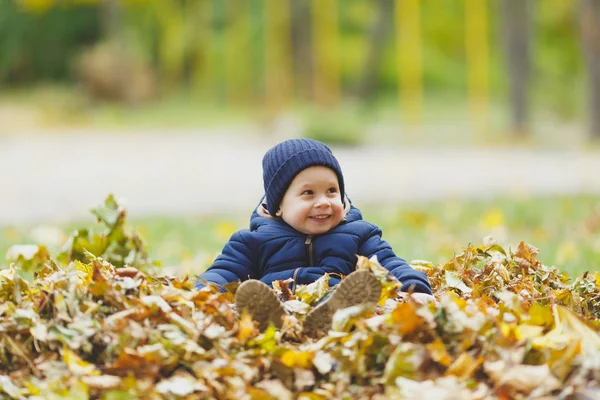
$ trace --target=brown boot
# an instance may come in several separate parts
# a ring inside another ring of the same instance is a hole
[[[329,298],[309,312],[304,322],[303,331],[307,336],[315,336],[330,329],[333,315],[337,310],[361,304],[376,304],[380,297],[382,288],[380,283],[370,271],[363,270],[353,272],[344,279],[340,283]]]
[[[262,333],[268,326],[269,322],[273,323],[276,328],[281,328],[282,324],[282,317],[285,313],[283,306],[275,294],[270,287],[261,281],[252,279],[244,282],[239,286],[235,294],[235,302],[237,311],[241,314],[244,309],[251,315],[253,319],[259,323],[259,329]]]

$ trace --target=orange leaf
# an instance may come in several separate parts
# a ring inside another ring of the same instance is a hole
[[[402,335],[408,334],[414,331],[420,326],[424,323],[424,319],[416,314],[416,310],[413,304],[409,303],[398,303],[396,307],[391,314],[392,321],[397,325],[399,330]]]

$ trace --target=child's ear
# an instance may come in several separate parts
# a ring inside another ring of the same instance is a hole
[[[282,216],[282,211],[283,210],[279,209],[278,210],[275,214],[275,216],[280,217]]]

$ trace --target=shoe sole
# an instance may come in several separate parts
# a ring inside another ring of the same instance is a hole
[[[337,310],[361,304],[376,304],[379,300],[381,294],[382,288],[380,283],[370,271],[361,270],[354,272],[343,279],[329,299],[316,307],[308,314],[304,322],[303,329],[305,335],[312,336],[330,329],[333,315]]]
[[[282,324],[282,317],[285,313],[283,306],[269,286],[258,280],[249,280],[242,283],[238,288],[235,295],[235,302],[237,311],[241,314],[244,309],[251,315],[253,319],[259,323],[259,329],[262,333],[268,326],[271,321],[277,328],[281,328]]]

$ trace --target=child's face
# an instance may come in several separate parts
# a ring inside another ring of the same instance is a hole
[[[303,170],[293,179],[282,200],[280,207],[281,216],[284,221],[297,230],[305,234],[323,234],[336,226],[343,220],[343,206],[337,177],[334,171],[326,167],[314,166]]]

